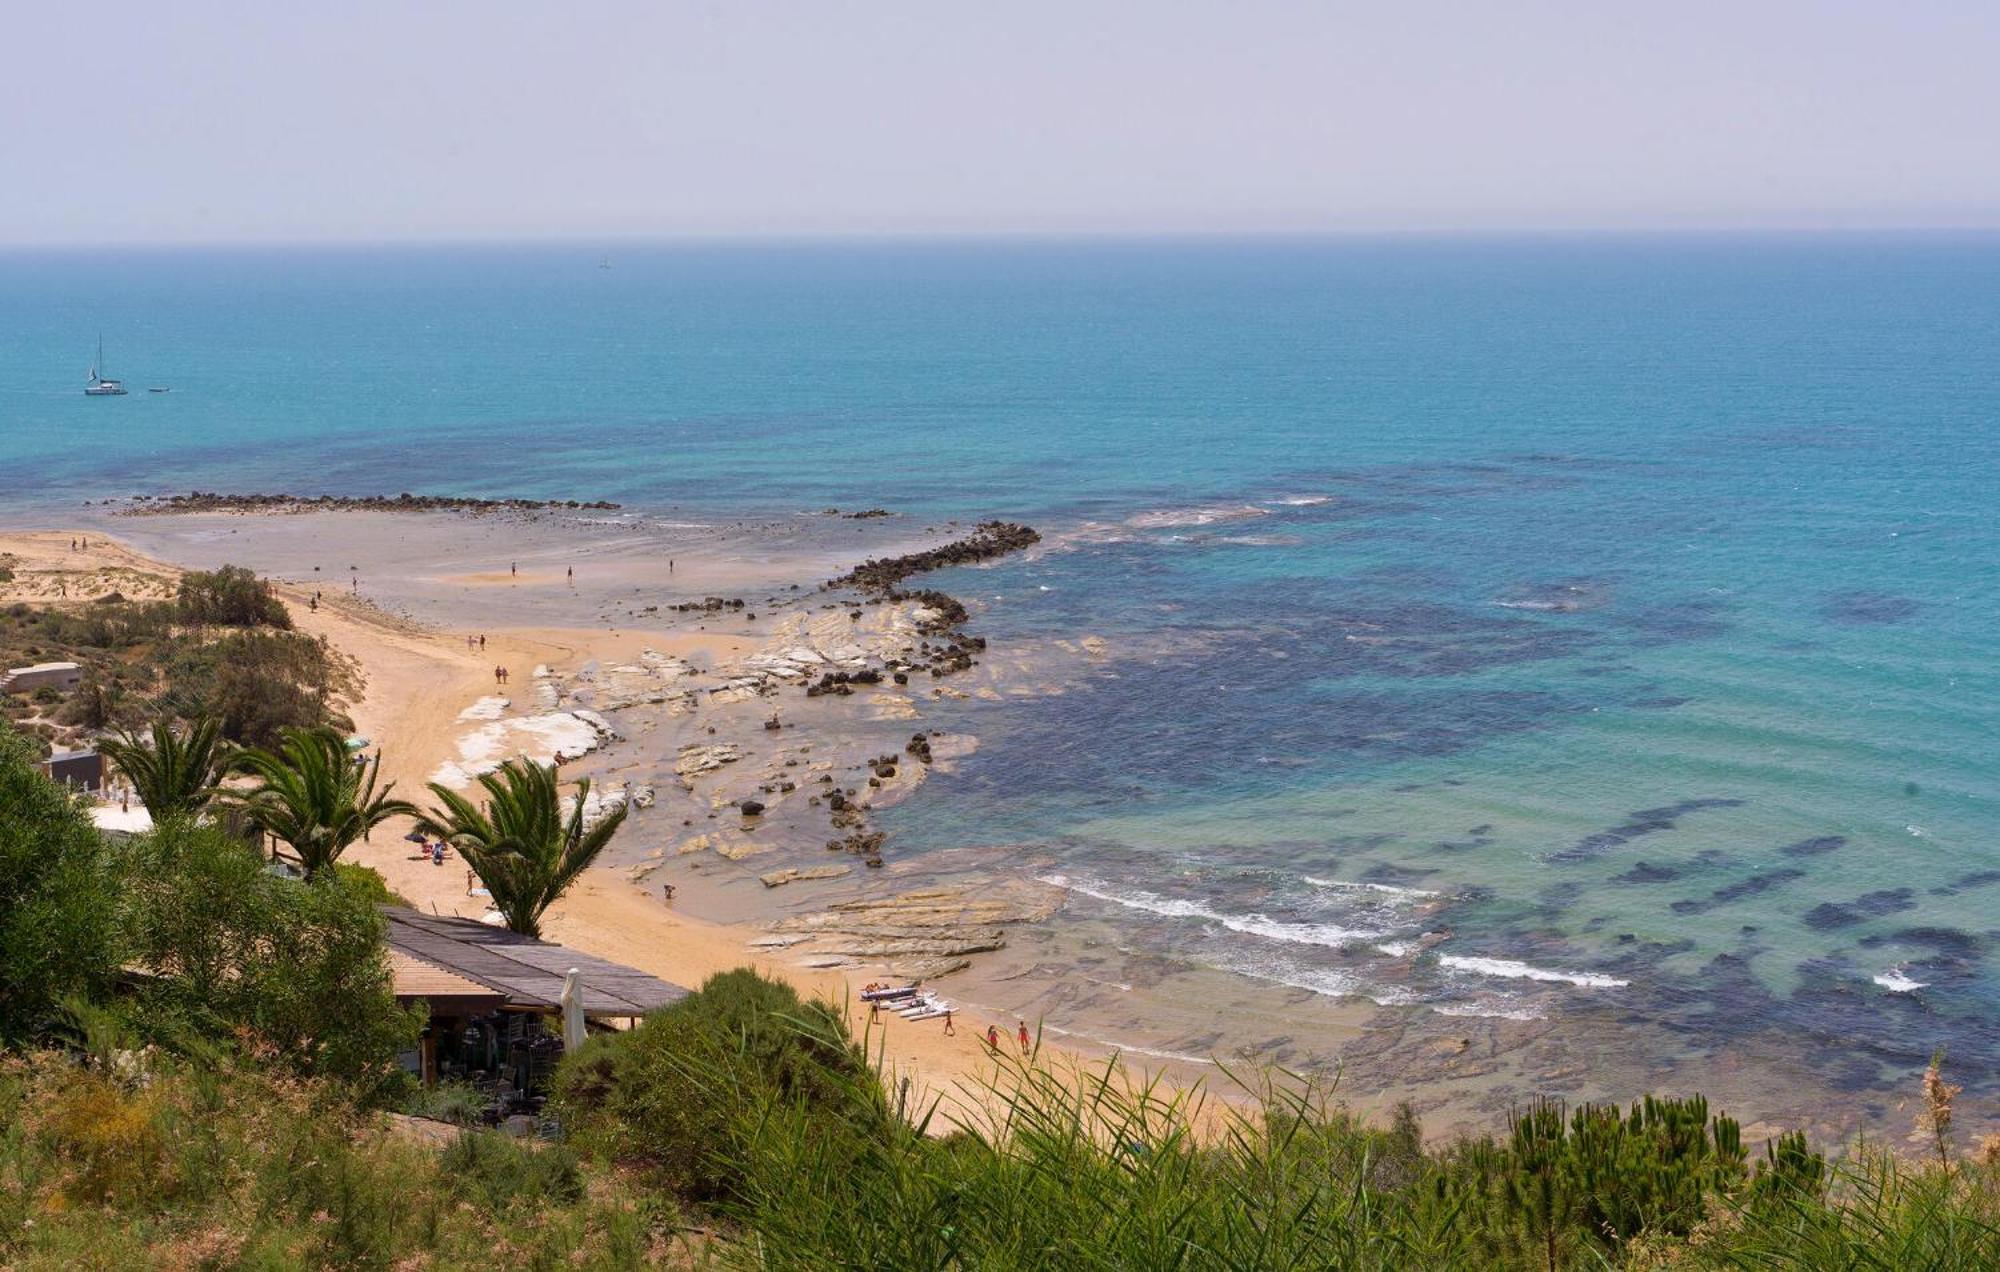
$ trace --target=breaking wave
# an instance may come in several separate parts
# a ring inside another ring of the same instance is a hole
[[[1441,966],[1475,974],[1503,978],[1565,983],[1588,988],[1618,988],[1628,986],[1630,981],[1598,973],[1574,972],[1540,968],[1515,960],[1449,955],[1440,955],[1438,961]]]
[[[1138,889],[1122,888],[1096,881],[1080,882],[1059,874],[1039,876],[1040,881],[1116,905],[1165,917],[1193,919],[1215,923],[1230,930],[1280,942],[1336,949],[1389,936],[1389,932],[1350,928],[1324,923],[1285,922],[1262,914],[1233,914],[1215,909],[1200,902],[1163,897]]]

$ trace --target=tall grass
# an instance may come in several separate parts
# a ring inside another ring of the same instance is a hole
[[[280,1076],[234,1061],[199,1067],[152,1054],[116,1073],[52,1053],[0,1057],[0,1266],[11,1269],[128,1268],[629,1268],[654,1264],[670,1253],[680,1214],[672,1199],[627,1187],[616,1174],[599,1171],[590,1181],[567,1148],[524,1144],[492,1132],[467,1132],[445,1149],[402,1139],[337,1085]]]
[[[347,1085],[261,1066],[226,1047],[168,1056],[79,1013],[72,1052],[0,1055],[0,1267],[506,1268],[704,1266],[768,1269],[1603,1269],[1966,1269],[2000,1267],[2000,1167],[1986,1151],[1962,1160],[1934,1135],[1913,1160],[1861,1146],[1829,1159],[1796,1135],[1747,1146],[1736,1123],[1699,1100],[1644,1099],[1627,1108],[1537,1103],[1519,1111],[1505,1134],[1428,1147],[1412,1112],[1373,1126],[1347,1113],[1328,1089],[1278,1073],[1258,1078],[1248,1102],[1224,1102],[1109,1065],[1068,1067],[997,1055],[989,1077],[902,1113],[837,1012],[744,973],[729,974],[628,1034],[597,1040],[562,1073],[567,1143],[537,1146],[471,1130],[443,1147],[401,1137]]]

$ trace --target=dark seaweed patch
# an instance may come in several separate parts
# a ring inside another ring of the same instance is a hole
[[[1819,855],[1840,848],[1848,842],[1845,836],[1831,835],[1805,839],[1779,849],[1782,854],[1796,858]]]
[[[1804,920],[1808,926],[1821,930],[1849,926],[1867,919],[1916,908],[1912,888],[1897,888],[1867,893],[1850,903],[1822,903],[1806,913]]]
[[[1892,942],[1927,945],[1940,952],[1962,958],[1976,958],[1984,952],[1987,942],[1982,936],[1957,929],[1933,926],[1914,926],[1885,935],[1866,938],[1860,943],[1867,947]]]
[[[1786,867],[1749,876],[1736,882],[1714,890],[1707,899],[1675,901],[1670,907],[1677,914],[1699,913],[1745,897],[1758,894],[1805,876],[1807,872],[1799,868]]]
[[[1968,888],[1989,885],[2000,881],[2000,870],[1982,870],[1966,874],[1952,881],[1952,886],[1956,888]]]
[[[1645,608],[1625,618],[1622,624],[1632,632],[1634,644],[1641,647],[1655,647],[1715,638],[1727,633],[1731,628],[1725,603],[1715,597],[1697,597],[1677,603],[1666,603]]]
[[[1622,874],[1612,877],[1611,882],[1623,884],[1647,884],[1667,882],[1679,878],[1681,873],[1678,869],[1667,866],[1657,866],[1647,863],[1642,860],[1635,863],[1631,869]]]
[[[1921,607],[1914,599],[1893,594],[1868,591],[1846,591],[1828,594],[1821,606],[1821,613],[1832,621],[1850,625],[1884,625],[1902,622],[1914,616]]]
[[[1370,867],[1361,874],[1361,881],[1407,887],[1439,872],[1433,868],[1419,868],[1380,863]]]
[[[1583,883],[1573,881],[1553,885],[1542,890],[1538,898],[1539,903],[1543,910],[1558,916],[1569,910],[1583,894],[1587,887]]]
[[[1586,837],[1571,847],[1552,854],[1550,860],[1568,862],[1586,860],[1643,836],[1675,828],[1679,818],[1697,811],[1741,806],[1743,800],[1709,798],[1683,801],[1675,805],[1639,810],[1628,815],[1628,820],[1620,825]]]
[[[1467,851],[1489,846],[1496,842],[1493,838],[1481,835],[1465,840],[1445,840],[1436,842],[1433,846],[1434,850],[1450,852]]]

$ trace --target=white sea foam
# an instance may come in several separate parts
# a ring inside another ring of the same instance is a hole
[[[1259,913],[1233,914],[1217,910],[1200,902],[1163,897],[1138,889],[1122,888],[1096,881],[1077,881],[1059,874],[1040,876],[1040,881],[1120,906],[1172,918],[1186,918],[1215,923],[1234,931],[1274,941],[1338,949],[1390,935],[1386,932],[1347,928],[1332,924],[1285,922]]]
[[[1277,498],[1269,501],[1273,505],[1299,507],[1324,505],[1333,501],[1333,496],[1327,495],[1302,495]]]
[[[1521,1021],[1530,1021],[1544,1019],[1543,1013],[1533,1008],[1510,1006],[1496,1006],[1486,1002],[1438,1004],[1432,1008],[1437,1014],[1454,1017],[1494,1018]]]
[[[1408,956],[1419,948],[1418,943],[1411,941],[1395,941],[1377,944],[1375,948],[1380,952],[1392,958],[1400,958]]]
[[[1906,993],[1926,987],[1926,983],[1916,981],[1907,975],[1900,969],[1892,969],[1887,972],[1873,976],[1872,982],[1894,993]]]
[[[1438,960],[1441,966],[1476,974],[1504,978],[1566,983],[1587,988],[1617,988],[1629,985],[1629,981],[1597,973],[1573,972],[1540,968],[1515,960],[1449,955],[1441,955]]]
[[[1370,984],[1351,972],[1339,969],[1306,967],[1287,961],[1235,957],[1225,950],[1218,949],[1212,952],[1217,956],[1208,965],[1225,972],[1288,987],[1302,989],[1327,997],[1361,997],[1381,1006],[1409,1005],[1422,1001],[1418,995],[1406,989]]]
[[[1255,505],[1229,505],[1174,509],[1162,509],[1141,513],[1127,519],[1126,525],[1146,529],[1198,526],[1269,516],[1269,510]]]
[[[1433,898],[1439,896],[1437,892],[1370,882],[1323,879],[1311,876],[1301,876],[1302,881],[1315,888],[1331,890],[1364,890],[1392,896],[1415,898]]]

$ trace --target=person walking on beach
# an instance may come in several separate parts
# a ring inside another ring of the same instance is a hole
[[[478,647],[482,652],[486,646],[486,637],[482,634],[478,636]]]
[[[574,573],[573,567],[566,567],[566,578],[573,583]]]
[[[504,669],[496,665],[494,672],[496,685],[502,684],[504,678]]]
[[[466,873],[466,894],[469,896],[473,894],[474,888],[474,881],[476,876],[474,870],[468,869]]]
[[[951,1037],[955,1037],[955,1029],[953,1021],[953,1014],[950,1009],[946,1009],[944,1013],[944,1021],[943,1032],[944,1036]]]
[[[518,562],[510,563],[510,575],[517,577],[518,575]]]
[[[1031,1049],[1031,1037],[1024,1020],[1019,1022],[1017,1033],[1019,1044],[1023,1055],[1027,1055]]]
[[[996,1054],[1000,1051],[1000,1037],[998,1032],[997,1025],[989,1024],[985,1041],[989,1049]]]

